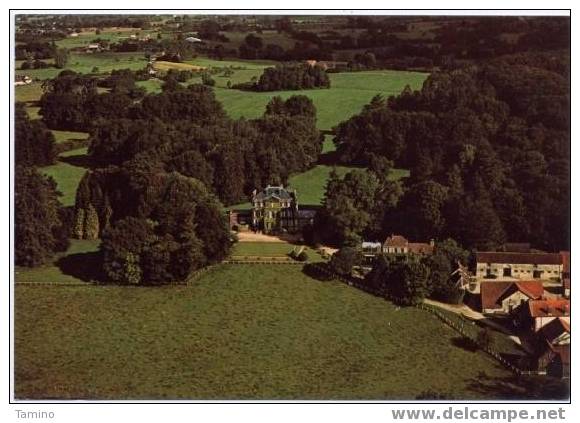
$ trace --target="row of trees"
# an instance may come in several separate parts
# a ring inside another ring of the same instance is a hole
[[[305,64],[298,64],[290,63],[277,65],[276,67],[266,68],[256,83],[245,83],[234,85],[233,88],[262,91],[297,90],[319,88],[330,88],[330,80],[324,69],[320,66],[316,65],[312,66]]]
[[[15,160],[16,164],[15,175],[15,264],[22,266],[39,266],[51,259],[56,252],[65,250],[68,246],[68,225],[69,219],[58,198],[60,194],[57,190],[54,180],[41,174],[36,168],[53,164],[56,156],[54,135],[39,121],[30,121],[23,104],[17,103],[15,111]]]
[[[433,255],[420,256],[412,254],[406,255],[379,255],[374,262],[372,271],[366,275],[364,282],[373,292],[399,304],[406,305],[413,305],[421,303],[427,297],[450,303],[457,303],[461,302],[464,292],[459,285],[458,275],[454,273],[459,263],[466,265],[469,261],[471,255],[452,239],[447,239],[436,244]],[[332,256],[329,266],[333,272],[343,276],[350,277],[354,267],[363,264],[363,257],[359,246],[347,247],[342,248]]]

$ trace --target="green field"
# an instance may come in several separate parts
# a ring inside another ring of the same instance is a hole
[[[63,131],[57,130],[51,130],[55,138],[56,143],[61,143],[70,140],[84,140],[88,139],[89,135],[88,133],[84,132]],[[78,150],[76,154],[79,154]]]
[[[143,53],[120,53],[112,52],[90,53],[78,53],[72,52],[66,68],[81,73],[93,73],[93,68],[98,68],[97,73],[107,73],[114,69],[129,69],[136,70],[144,68],[147,64],[147,60]],[[52,68],[38,69],[21,70],[20,65],[22,61],[16,61],[16,75],[27,75],[34,79],[42,80],[53,78],[59,74],[63,69]]]
[[[92,263],[87,258],[94,257],[100,243],[100,240],[80,240],[70,239],[71,244],[68,250],[63,253],[57,254],[52,263],[40,267],[34,268],[16,267],[15,272],[15,282],[27,282],[54,283],[65,284],[74,284],[88,282],[88,278],[84,278],[82,272],[79,273],[79,269],[91,267]]]
[[[456,334],[430,314],[414,308],[400,309],[385,301],[342,284],[317,281],[305,275],[298,266],[272,265],[222,265],[204,274],[191,286],[148,288],[91,286],[81,287],[33,286],[17,285],[15,295],[15,394],[17,398],[87,399],[411,399],[429,390],[456,398],[493,398],[494,394],[478,387],[483,374],[492,379],[510,377],[507,372],[483,353],[468,351],[456,345]]]
[[[382,94],[385,98],[391,95],[399,94],[407,84],[413,89],[420,89],[428,74],[423,73],[400,71],[370,71],[368,72],[355,72],[330,74],[331,88],[295,91],[261,92],[252,92],[223,88],[218,83],[215,89],[217,98],[223,103],[225,109],[232,118],[238,118],[243,116],[247,118],[256,118],[263,114],[267,103],[275,96],[287,98],[293,95],[306,95],[312,99],[317,109],[318,129],[330,129],[339,123],[358,113],[377,94]],[[216,77],[216,82],[221,78]]]
[[[298,250],[301,246],[283,242],[239,242],[234,245],[231,255],[234,259],[252,259],[257,257],[264,258],[287,258],[289,253],[293,250]],[[305,252],[307,253],[309,262],[319,262],[324,261],[320,254],[311,248],[304,246],[302,246]]]
[[[53,178],[57,184],[57,188],[61,193],[60,201],[65,206],[71,206],[75,204],[76,191],[79,183],[87,169],[77,163],[86,158],[87,148],[83,148],[77,149],[65,152],[60,155],[61,158],[65,158],[67,161],[59,159],[56,164],[47,167],[41,168],[42,173]]]

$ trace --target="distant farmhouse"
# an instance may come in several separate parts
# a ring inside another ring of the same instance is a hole
[[[230,228],[237,229],[247,228],[255,231],[269,234],[278,233],[295,233],[300,231],[307,225],[313,224],[317,209],[311,206],[307,207],[299,208],[296,190],[291,190],[287,189],[282,186],[268,186],[261,191],[254,190],[251,199],[252,207],[251,211],[237,210],[229,211]]]
[[[424,256],[433,254],[435,246],[434,240],[432,240],[428,243],[420,242],[411,242],[401,235],[391,234],[383,243],[377,242],[362,242],[362,252],[366,262],[369,263],[377,256],[381,254],[390,255],[406,255],[411,254]]]

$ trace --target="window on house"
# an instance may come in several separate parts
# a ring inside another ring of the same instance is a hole
[[[543,273],[543,271],[539,270],[534,270],[533,273],[533,278],[536,279],[540,279]]]
[[[503,276],[506,277],[511,277],[512,275],[511,269],[512,271],[512,269],[508,267],[507,267],[503,269]]]

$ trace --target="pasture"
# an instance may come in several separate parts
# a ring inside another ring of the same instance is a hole
[[[286,242],[239,242],[234,244],[231,255],[231,258],[238,260],[252,260],[258,258],[264,260],[270,258],[275,259],[289,259],[289,253],[294,250],[298,251],[301,247],[308,254],[308,262],[319,262],[324,261],[321,255],[316,251],[309,247],[291,244]]]
[[[20,399],[412,399],[428,391],[463,399],[493,399],[497,393],[482,384],[482,377],[494,383],[511,375],[484,354],[467,350],[457,345],[455,333],[427,312],[413,308],[399,308],[383,300],[339,283],[317,281],[304,274],[299,266],[277,265],[221,265],[203,274],[191,286],[170,286],[162,288],[143,288],[89,285],[72,287],[16,285],[15,293],[15,396]]]
[[[71,239],[69,249],[65,252],[57,254],[52,262],[42,266],[34,268],[18,267],[15,268],[15,280],[17,283],[72,284],[85,283],[93,279],[88,274],[99,264],[95,263],[100,240],[81,240]]]
[[[62,195],[59,199],[64,206],[70,206],[74,205],[76,196],[76,191],[79,183],[86,171],[83,161],[86,160],[87,148],[86,147],[78,149],[72,150],[60,154],[59,159],[56,164],[39,169],[42,173],[53,178],[57,184],[57,188]]]
[[[376,94],[381,94],[385,97],[398,94],[408,85],[413,89],[420,89],[428,74],[415,72],[399,71],[371,71],[367,72],[354,72],[330,74],[331,89],[317,89],[296,91],[252,92],[223,88],[217,84],[215,90],[217,98],[223,103],[225,109],[232,118],[256,118],[263,114],[267,103],[275,96],[279,96],[285,99],[293,95],[306,95],[312,99],[317,110],[317,125],[319,129],[331,129],[339,123],[360,112],[363,106],[369,103]]]

